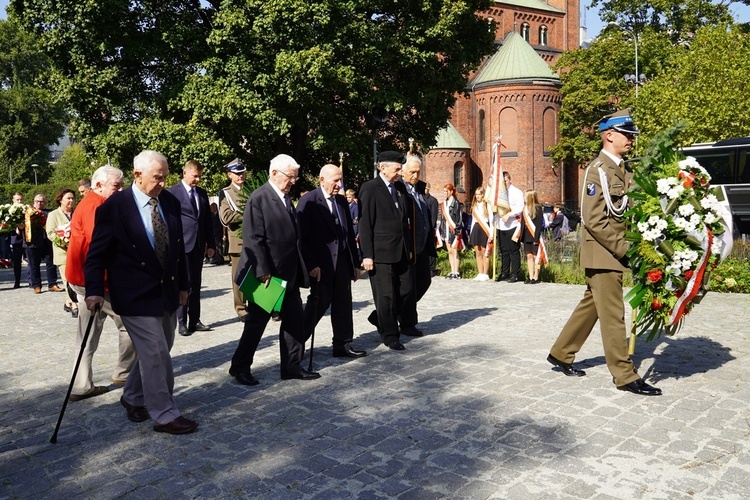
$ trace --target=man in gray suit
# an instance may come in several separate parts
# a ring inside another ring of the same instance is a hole
[[[234,279],[239,284],[250,271],[259,281],[268,284],[272,276],[287,281],[280,313],[279,341],[281,362],[280,373],[282,379],[312,380],[320,377],[319,373],[305,370],[301,364],[304,351],[303,311],[299,287],[306,282],[307,275],[299,250],[299,233],[296,210],[289,197],[289,192],[298,179],[299,165],[291,156],[281,154],[270,161],[268,182],[252,192],[246,203],[243,219],[243,243],[238,272]],[[229,373],[242,385],[256,385],[260,382],[252,375],[251,370],[255,352],[271,315],[259,306],[249,301],[242,335],[232,359]]]

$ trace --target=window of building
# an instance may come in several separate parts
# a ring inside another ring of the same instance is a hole
[[[463,162],[456,162],[454,165],[454,176],[453,174],[454,181],[453,183],[455,188],[458,190],[463,190],[464,184],[463,180],[464,176],[464,167]]]
[[[543,25],[539,27],[539,45],[544,46],[548,45],[548,31],[546,26]]]
[[[485,145],[486,147],[485,140],[485,114],[484,110],[480,110],[478,118],[478,134],[479,150],[481,151],[485,150]]]
[[[523,24],[522,22],[520,34],[525,41],[528,42],[530,41],[530,27],[528,23],[524,22]]]

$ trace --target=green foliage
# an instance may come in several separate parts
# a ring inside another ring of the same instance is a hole
[[[62,134],[65,117],[64,107],[47,85],[51,70],[50,62],[33,36],[23,31],[17,22],[12,20],[0,20],[0,179],[11,179],[15,182],[34,182],[34,171],[31,164],[37,164],[37,177],[40,182],[45,181],[49,173],[47,145],[55,143]]]
[[[306,170],[316,171],[322,164],[338,158],[339,151],[347,152],[346,183],[356,185],[370,174],[371,133],[364,118],[376,105],[386,108],[391,115],[378,132],[380,148],[402,147],[410,136],[427,148],[446,121],[457,94],[465,91],[466,77],[493,48],[493,34],[474,12],[490,6],[489,0],[429,0],[402,2],[362,0],[243,0],[192,2],[187,6],[183,0],[164,0],[158,3],[123,0],[12,0],[11,7],[27,28],[37,33],[60,73],[55,83],[75,111],[70,133],[98,154],[107,155],[116,166],[129,161],[140,149],[151,148],[161,150],[174,165],[196,157],[210,174],[221,173],[221,166],[234,156],[240,156],[253,171],[266,169],[271,156],[283,152],[294,156]]]
[[[710,273],[709,290],[711,291],[733,293],[750,293],[750,242],[744,242],[740,240],[735,240],[732,251],[725,261],[720,264]]]
[[[101,166],[107,164],[107,158],[94,158],[89,155],[80,143],[74,143],[64,149],[60,158],[57,163],[53,165],[53,172],[50,178],[50,182],[76,182],[81,179],[86,178],[90,179],[94,171]]]

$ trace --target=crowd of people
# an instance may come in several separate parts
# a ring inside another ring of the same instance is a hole
[[[203,167],[192,159],[183,166],[181,182],[165,190],[169,168],[166,157],[155,151],[143,151],[134,160],[134,183],[123,190],[123,171],[109,165],[98,168],[89,180],[78,183],[82,199],[74,211],[75,191],[65,188],[54,198],[58,209],[47,213],[45,196],[36,195],[33,207],[11,236],[16,289],[20,286],[21,248],[25,248],[29,283],[36,294],[41,292],[40,264],[45,262],[49,291],[69,291],[63,307],[78,319],[77,343],[82,346],[87,324],[93,322],[69,399],[79,401],[108,392],[109,387],[94,385],[92,363],[107,316],[113,320],[119,332],[119,357],[110,382],[124,387],[120,401],[131,422],[154,421],[154,431],[179,434],[195,431],[199,423],[182,416],[173,395],[174,377],[170,352],[177,332],[184,336],[212,329],[201,321],[200,294],[202,266],[216,256],[218,245],[213,221],[220,220],[228,242],[234,310],[243,326],[228,372],[240,385],[259,385],[251,370],[256,350],[270,320],[278,323],[281,379],[316,380],[321,374],[302,364],[305,345],[329,307],[333,333],[331,354],[335,357],[362,358],[368,353],[354,346],[351,285],[366,271],[375,307],[368,318],[389,350],[405,351],[401,336],[422,336],[417,308],[434,278],[438,245],[447,249],[451,279],[458,279],[460,251],[465,242],[474,247],[479,281],[489,281],[490,248],[498,243],[501,270],[497,280],[519,281],[522,244],[531,285],[539,282],[539,268],[545,261],[544,231],[555,239],[564,237],[562,211],[558,204],[547,223],[535,190],[519,190],[505,171],[509,210],[493,212],[481,187],[474,192],[470,217],[465,217],[453,185],[445,185],[445,200],[439,204],[420,177],[423,165],[419,155],[384,150],[378,157],[378,175],[360,186],[359,200],[351,189],[342,194],[343,172],[330,163],[320,168],[317,187],[301,196],[296,206],[288,195],[299,178],[300,166],[293,157],[281,154],[270,160],[268,182],[253,191],[243,205],[240,194],[247,170],[238,158],[224,165],[230,184],[220,192],[218,204],[211,206],[207,192],[199,187]],[[600,125],[603,150],[582,176],[582,226],[581,265],[586,269],[587,291],[550,351],[548,361],[567,376],[582,376],[586,373],[573,366],[573,359],[597,321],[601,321],[606,360],[618,388],[642,395],[662,394],[637,376],[626,350],[622,282],[626,245],[622,215],[630,173],[622,161],[638,131],[626,112],[605,117]],[[285,288],[273,308],[258,299],[273,280],[283,280]],[[602,192],[601,176],[608,176],[610,189]],[[257,291],[247,292],[247,280],[258,283]],[[309,290],[303,303],[301,288]],[[23,203],[17,192],[13,202]]]

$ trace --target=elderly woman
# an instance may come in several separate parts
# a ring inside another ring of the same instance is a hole
[[[451,184],[446,184],[444,191],[445,196],[445,200],[442,204],[441,209],[442,213],[440,231],[441,237],[445,243],[448,253],[451,272],[447,277],[449,279],[460,279],[459,267],[460,263],[460,258],[459,251],[464,247],[461,240],[462,218],[462,214],[461,205],[456,198],[456,188]]]
[[[70,189],[64,189],[59,191],[55,198],[55,202],[58,208],[49,213],[46,224],[46,230],[47,236],[52,243],[53,251],[53,262],[58,268],[60,277],[63,282],[63,288],[68,289],[65,279],[65,271],[67,255],[67,250],[70,234],[70,221],[73,213],[73,209],[75,201],[75,192]],[[66,297],[64,306],[64,310],[71,313],[74,318],[78,318],[78,304],[71,298],[76,296],[69,292]]]

